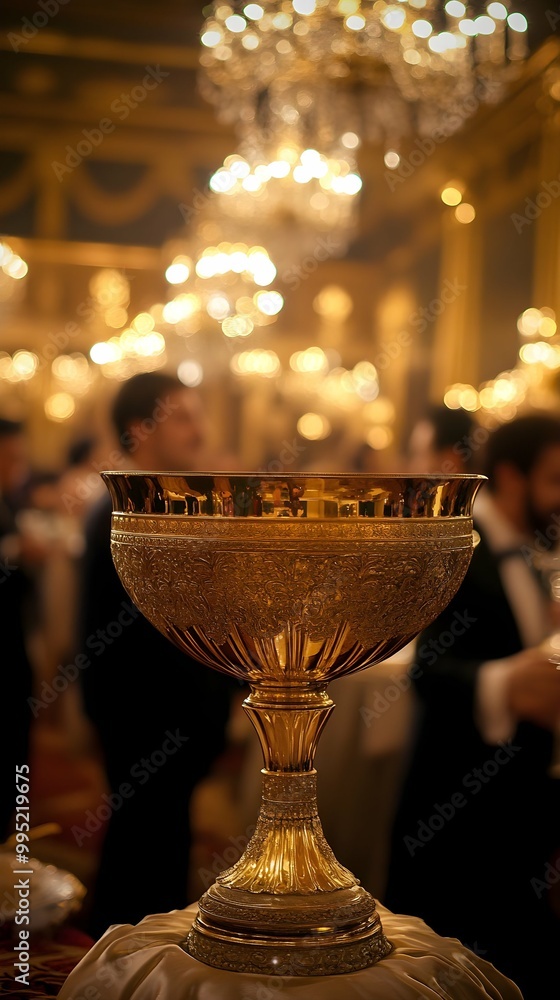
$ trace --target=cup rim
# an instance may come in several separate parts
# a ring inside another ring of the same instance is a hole
[[[264,480],[310,479],[325,480],[398,480],[446,482],[450,480],[473,481],[487,482],[487,477],[481,474],[461,473],[446,474],[442,473],[361,473],[357,472],[347,473],[313,473],[301,472],[269,473],[265,471],[241,471],[213,470],[196,472],[173,470],[158,471],[150,470],[121,470],[100,470],[100,476],[127,476],[144,477],[148,476],[198,478],[245,478]]]

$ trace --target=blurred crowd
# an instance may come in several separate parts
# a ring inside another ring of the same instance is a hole
[[[489,479],[474,513],[478,544],[466,579],[447,610],[409,652],[415,695],[415,720],[402,755],[402,778],[391,792],[396,802],[383,895],[390,908],[422,915],[439,933],[459,937],[521,983],[527,999],[541,997],[550,969],[543,958],[541,980],[528,968],[535,949],[553,956],[560,926],[560,906],[549,874],[560,866],[560,699],[557,530],[560,516],[560,420],[548,414],[530,414],[491,430],[476,425],[467,413],[433,406],[412,430],[406,460],[407,472],[444,475],[484,471]],[[120,806],[112,810],[87,911],[88,930],[97,937],[110,923],[136,921],[146,914],[186,905],[191,827],[190,805],[195,789],[235,738],[240,686],[184,657],[137,612],[119,581],[109,553],[110,502],[97,471],[103,463],[93,437],[74,441],[61,470],[37,473],[29,468],[25,426],[4,418],[0,422],[0,622],[3,640],[2,698],[12,725],[0,730],[0,841],[11,833],[14,767],[28,759],[31,728],[41,706],[50,725],[63,729],[77,753],[93,754],[103,767],[109,793]],[[158,470],[198,469],[203,443],[197,396],[172,376],[150,372],[121,385],[112,407],[116,467]],[[157,752],[165,755],[166,767],[152,766],[150,781],[138,777]],[[132,843],[143,870],[121,863]],[[368,463],[360,455],[342,471],[364,471]],[[345,823],[360,827],[359,809]]]

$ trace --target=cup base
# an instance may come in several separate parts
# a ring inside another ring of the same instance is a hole
[[[372,966],[390,952],[392,946],[385,937],[373,898],[361,887],[297,896],[245,892],[215,885],[200,900],[199,913],[183,946],[189,955],[205,964],[228,971],[279,976],[320,976],[350,973]]]

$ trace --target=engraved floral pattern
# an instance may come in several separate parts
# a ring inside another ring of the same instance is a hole
[[[123,530],[113,532],[113,557],[123,583],[144,614],[167,635],[171,626],[181,634],[188,647],[188,632],[194,627],[215,645],[224,645],[235,629],[257,641],[275,638],[289,626],[297,626],[310,642],[324,642],[342,626],[347,630],[346,648],[358,642],[366,651],[386,640],[412,636],[428,625],[447,604],[463,577],[471,557],[470,536],[433,538],[425,542],[421,536],[387,545],[382,539],[306,539],[302,534],[297,545],[275,542],[239,545],[230,538],[126,534]]]

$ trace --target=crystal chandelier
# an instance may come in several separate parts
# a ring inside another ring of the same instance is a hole
[[[484,383],[477,389],[469,384],[457,383],[448,387],[444,395],[444,404],[451,409],[462,409],[477,413],[478,421],[487,426],[494,426],[496,421],[505,422],[514,418],[520,409],[531,407],[539,409],[558,409],[558,373],[560,369],[560,340],[554,311],[548,307],[529,307],[518,317],[517,328],[522,342],[518,352],[518,359],[514,368],[500,373],[493,379]]]
[[[382,138],[387,146],[397,147],[400,139],[412,131],[423,135],[440,124],[442,115],[454,116],[457,129],[483,100],[497,100],[516,63],[525,56],[527,22],[523,15],[512,11],[503,3],[492,2],[478,12],[458,0],[400,0],[394,4],[378,0],[262,0],[258,3],[226,3],[214,0],[201,33],[202,46],[200,86],[203,94],[216,108],[220,119],[236,126],[243,140],[273,147],[289,132],[302,148],[316,145],[322,152],[348,130],[374,142]]]
[[[26,276],[28,272],[28,266],[25,260],[17,253],[13,249],[7,242],[0,240],[0,305],[8,300],[20,297],[21,299],[22,281]]]
[[[277,274],[276,268],[264,246],[222,240],[215,244],[203,245],[191,256],[186,255],[180,241],[173,244],[181,250],[171,260],[165,272],[166,280],[177,293],[163,305],[154,306],[152,311],[158,323],[172,329],[180,336],[189,337],[200,330],[218,324],[226,338],[248,337],[255,328],[269,325],[275,321],[284,304],[283,296],[276,290],[270,287]],[[215,231],[212,223],[206,222],[202,228],[206,233]]]
[[[223,230],[228,225],[242,226],[246,236],[256,240],[264,222],[270,226],[267,239],[276,261],[284,265],[297,256],[303,257],[317,249],[317,236],[336,233],[329,248],[329,256],[339,256],[345,251],[356,228],[356,200],[363,183],[355,165],[354,150],[359,144],[359,137],[353,132],[345,132],[327,155],[311,147],[301,149],[292,139],[279,143],[273,152],[258,154],[242,145],[245,155],[240,152],[230,155],[212,176],[208,185],[214,194],[213,211]]]

